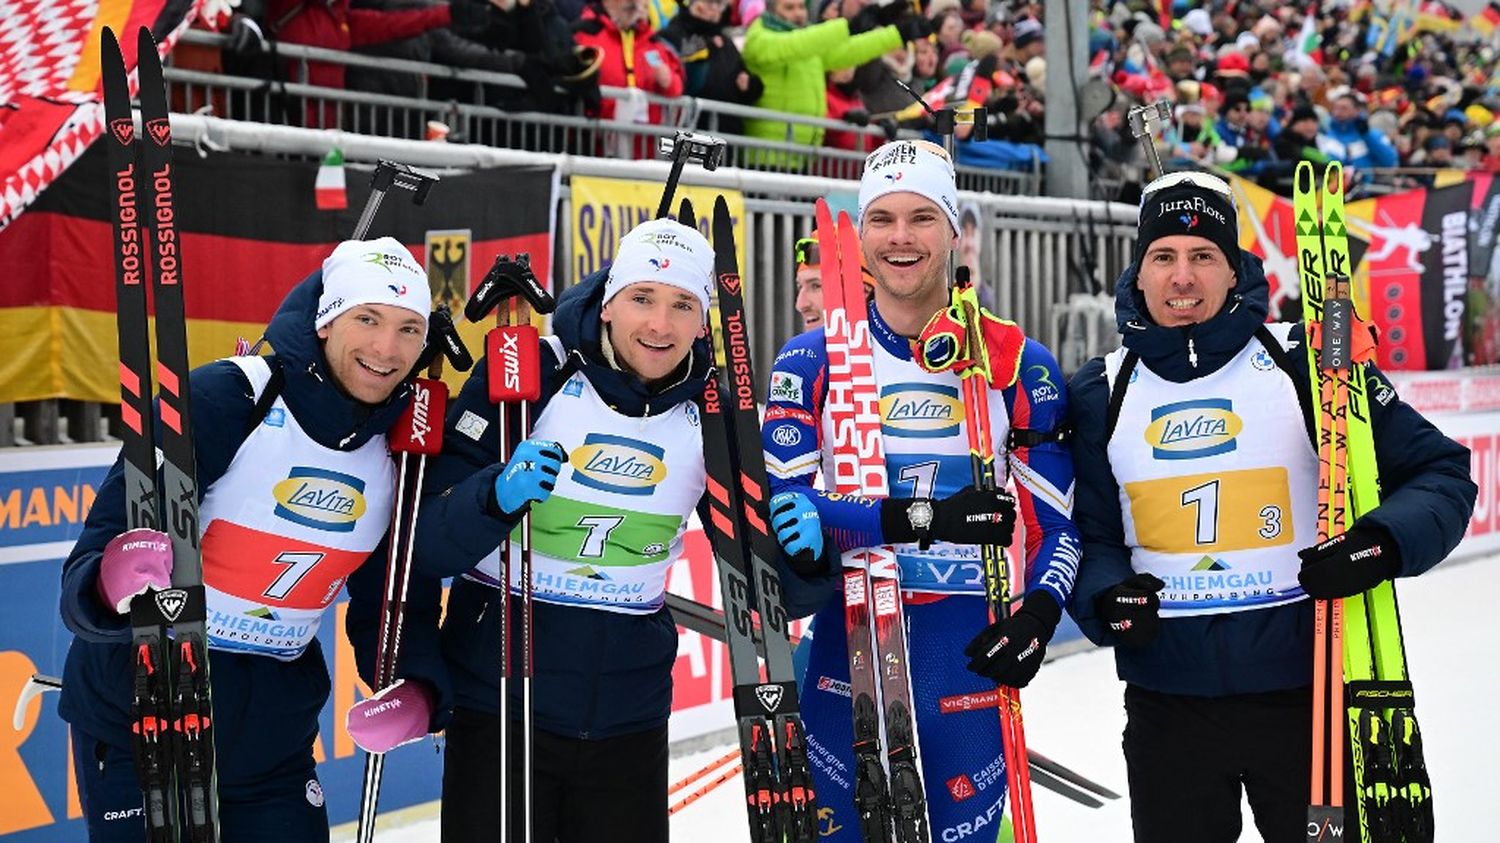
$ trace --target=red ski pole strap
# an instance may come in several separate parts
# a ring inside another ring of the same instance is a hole
[[[405,411],[388,433],[389,449],[394,453],[422,454],[435,456],[442,451],[442,425],[445,417],[448,395],[447,386],[440,379],[418,378],[413,381],[413,395]]]

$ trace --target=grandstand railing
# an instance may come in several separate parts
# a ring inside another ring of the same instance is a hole
[[[578,115],[512,111],[478,102],[495,99],[485,88],[502,89],[516,96],[527,91],[524,81],[516,75],[298,45],[277,43],[274,63],[289,62],[293,70],[282,80],[233,76],[170,66],[164,72],[175,109],[188,112],[209,108],[214,115],[234,119],[290,123],[411,139],[424,139],[430,121],[445,124],[453,140],[530,151],[613,157],[611,151],[637,154],[655,147],[656,138],[697,127],[725,138],[729,144],[728,163],[739,168],[846,179],[857,178],[867,153],[798,143],[793,138],[794,126],[847,132],[871,149],[885,141],[885,133],[877,128],[712,100],[644,94],[645,101],[662,109],[660,124],[597,120]],[[308,85],[308,63],[315,61],[408,76],[416,80],[421,95],[415,98]],[[960,188],[1002,194],[1035,195],[1041,192],[1042,166],[1035,157],[1028,168],[1012,170],[962,166],[956,167]],[[720,133],[724,118],[771,120],[786,125],[785,137],[775,140]],[[473,86],[471,103],[429,98],[430,82],[436,78]],[[226,36],[188,29],[180,43],[222,48]],[[603,86],[601,96],[615,100],[628,95],[626,89]],[[901,136],[918,137],[917,133],[903,129]]]
[[[964,190],[959,204],[979,209],[981,241],[978,278],[982,297],[998,314],[1015,320],[1031,335],[1054,349],[1068,349],[1069,369],[1117,344],[1114,331],[1079,327],[1079,301],[1085,314],[1096,312],[1128,262],[1135,235],[1136,208],[1123,204],[1028,196],[1001,196]],[[553,281],[558,291],[577,280],[565,274],[572,261],[570,178],[579,175],[665,182],[669,164],[662,161],[629,161],[454,143],[436,143],[223,119],[204,115],[172,114],[174,140],[201,148],[319,159],[336,146],[351,167],[387,158],[444,172],[501,166],[544,165],[559,169],[562,191],[553,228]],[[712,172],[688,166],[682,182],[738,190],[745,195],[746,305],[758,372],[767,373],[776,351],[801,325],[793,309],[794,240],[812,232],[814,198],[842,196],[851,201],[859,188],[856,181],[724,167]],[[51,400],[0,406],[0,445],[96,441],[117,421],[117,406]]]

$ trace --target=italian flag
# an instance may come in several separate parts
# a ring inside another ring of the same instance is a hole
[[[317,173],[315,181],[315,205],[320,210],[342,210],[348,208],[343,155],[339,149],[333,148],[325,157]]]

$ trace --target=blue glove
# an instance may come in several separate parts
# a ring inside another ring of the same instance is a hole
[[[772,526],[794,572],[805,577],[817,576],[824,573],[822,561],[824,543],[819,515],[811,502],[805,495],[795,492],[781,492],[770,499]]]
[[[507,516],[516,516],[532,503],[545,501],[553,490],[566,454],[558,442],[527,439],[517,446],[510,460],[495,480],[495,501],[499,509]]]

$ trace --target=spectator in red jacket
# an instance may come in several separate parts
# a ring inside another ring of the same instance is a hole
[[[409,38],[432,30],[451,26],[461,32],[480,29],[487,25],[493,8],[487,0],[457,0],[424,8],[397,10],[351,8],[351,0],[242,0],[231,26],[231,38],[240,50],[264,49],[266,39],[342,51]],[[340,64],[309,61],[307,67],[306,84],[339,89],[345,88],[345,67]],[[337,125],[337,109],[331,104],[321,109],[309,102],[306,117],[308,125],[325,127]],[[300,81],[300,62],[292,62],[286,79]]]
[[[686,77],[682,65],[674,49],[660,40],[650,27],[643,4],[638,0],[598,0],[586,7],[574,29],[575,43],[601,51],[602,59],[598,74],[599,85],[616,87],[669,97],[682,96]],[[643,97],[623,97],[616,99],[606,97],[592,117],[658,124],[662,122],[661,106],[653,104],[647,106]],[[643,136],[635,139],[631,147],[635,158],[654,158],[652,140]]]

